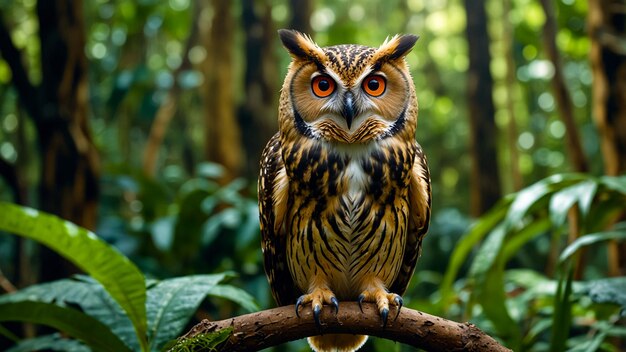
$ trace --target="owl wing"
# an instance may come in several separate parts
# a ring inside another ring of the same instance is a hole
[[[431,203],[431,193],[430,178],[427,160],[419,144],[415,143],[416,149],[416,155],[413,163],[408,195],[409,199],[409,230],[406,241],[403,261],[399,272],[394,282],[390,288],[390,292],[404,294],[415,268],[417,260],[421,252],[421,248],[422,240],[428,229],[430,217]]]
[[[270,139],[261,156],[261,169],[258,186],[258,193],[263,256],[264,256],[264,266],[273,296],[279,306],[295,303],[296,298],[301,294],[297,290],[288,268],[287,246],[285,229],[283,224],[287,207],[289,183],[282,157],[279,132]]]

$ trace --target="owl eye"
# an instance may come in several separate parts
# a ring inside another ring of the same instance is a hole
[[[380,96],[385,92],[386,86],[386,81],[384,77],[379,75],[373,75],[366,78],[363,82],[362,86],[365,92],[370,95],[374,97]]]
[[[327,97],[333,93],[335,89],[335,82],[328,76],[324,75],[320,75],[315,77],[312,81],[312,89],[314,94],[318,97],[322,98]]]

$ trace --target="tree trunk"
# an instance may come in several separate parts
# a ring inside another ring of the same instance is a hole
[[[88,124],[88,95],[87,62],[84,50],[85,44],[85,28],[83,17],[83,4],[81,0],[40,0],[37,5],[37,13],[39,17],[41,50],[42,80],[40,91],[40,103],[41,115],[37,126],[42,163],[39,193],[42,210],[58,215],[79,225],[93,230],[96,225],[97,202],[99,193],[99,157],[92,140]],[[70,264],[51,251],[44,248],[41,257],[41,280],[46,281],[66,277],[76,270]]]
[[[278,76],[274,46],[277,36],[271,16],[271,4],[266,1],[243,0],[242,22],[245,33],[245,52],[246,64],[244,76],[245,98],[239,112],[239,119],[242,130],[242,138],[246,156],[245,174],[250,178],[256,178],[258,174],[260,155],[266,143],[277,130],[276,106],[277,96],[277,80]]]
[[[291,16],[289,25],[289,29],[294,29],[304,33],[312,35],[312,29],[310,24],[310,20],[312,12],[312,5],[311,0],[290,0],[289,3],[290,4]]]
[[[605,173],[614,176],[626,173],[626,38],[626,12],[615,1],[605,0],[592,0],[589,2],[588,27],[591,43],[591,50],[590,57],[593,76],[593,108],[592,113],[601,138],[601,148],[603,156]],[[626,274],[626,245],[619,245],[613,242],[609,251],[610,274],[616,276]]]
[[[514,57],[513,48],[513,44],[515,40],[514,36],[513,25],[508,19],[511,11],[511,0],[505,0],[503,3],[503,16],[502,24],[504,28],[503,38],[506,62],[506,75],[505,82],[507,95],[506,104],[506,108],[509,118],[507,126],[507,137],[509,145],[510,163],[510,168],[513,191],[518,192],[523,186],[523,178],[520,170],[519,163],[518,141],[519,135],[517,127],[517,121],[514,103],[515,99],[515,94],[517,85],[516,74],[517,69]]]
[[[494,118],[495,110],[492,95],[493,81],[490,69],[490,56],[489,45],[490,41],[487,31],[487,19],[484,0],[480,1],[465,0],[467,23],[466,33],[469,50],[469,61],[467,94],[468,100],[470,128],[470,147],[472,156],[471,191],[471,212],[475,217],[484,213],[494,205],[501,196],[501,190],[497,157],[497,144],[496,135],[497,131]]]
[[[208,53],[207,58],[202,64],[202,69],[205,78],[203,88],[205,111],[205,154],[207,159],[223,165],[227,171],[224,181],[240,174],[243,162],[243,152],[241,148],[241,132],[236,119],[234,106],[233,67],[234,24],[231,9],[231,0],[212,0],[214,14],[209,32],[204,34],[204,42]]]
[[[554,6],[552,0],[540,0],[546,17],[543,33],[544,46],[547,54],[554,67],[554,76],[552,80],[552,85],[560,115],[566,128],[567,149],[574,170],[580,172],[587,172],[589,168],[582,146],[574,114],[574,108],[571,97],[566,85],[561,59],[556,42],[557,28],[557,24]]]

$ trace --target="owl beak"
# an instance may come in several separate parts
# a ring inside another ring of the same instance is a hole
[[[347,126],[350,130],[352,122],[355,115],[355,111],[354,98],[353,93],[348,91],[345,95],[344,98],[343,110],[342,114],[347,124]]]

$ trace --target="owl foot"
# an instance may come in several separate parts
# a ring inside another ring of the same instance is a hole
[[[299,318],[299,307],[310,302],[312,307],[314,319],[317,327],[321,329],[320,315],[323,304],[328,304],[333,306],[335,310],[335,313],[338,313],[339,305],[338,301],[331,290],[327,288],[315,288],[311,293],[300,296],[297,300],[295,306],[296,314]]]
[[[390,303],[397,307],[396,320],[403,305],[403,299],[398,295],[394,293],[389,293],[385,290],[381,288],[374,289],[366,290],[358,296],[358,301],[361,312],[363,312],[361,304],[364,302],[369,302],[376,303],[383,323],[383,328],[386,327],[387,322],[389,313],[389,307]]]

